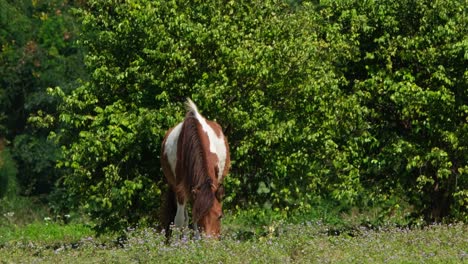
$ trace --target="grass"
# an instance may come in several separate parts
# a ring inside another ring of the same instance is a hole
[[[39,222],[35,222],[22,227],[16,226],[4,227],[0,227],[0,245],[24,243],[33,243],[56,244],[71,244],[76,242],[85,237],[94,236],[94,233],[89,226],[80,224],[62,225],[57,223],[47,222],[43,223]]]
[[[116,235],[108,235],[97,237],[86,219],[71,217],[71,224],[65,225],[50,219],[46,208],[33,200],[18,197],[0,199],[0,263],[468,263],[468,224],[436,225],[429,226],[417,225],[410,229],[397,226],[408,226],[404,217],[392,219],[387,222],[373,221],[379,213],[354,211],[344,213],[333,206],[325,206],[314,211],[287,215],[269,210],[253,209],[228,214],[223,221],[223,237],[220,241],[191,239],[190,231],[181,233],[168,244],[164,235],[155,229],[144,227],[126,230],[126,240],[118,240]]]
[[[333,206],[326,205],[313,211],[287,215],[269,210],[253,209],[228,214],[223,221],[223,237],[220,241],[191,239],[190,231],[182,232],[168,244],[164,235],[153,228],[139,228],[126,230],[126,240],[118,240],[116,235],[108,235],[97,237],[89,225],[83,224],[89,221],[82,218],[70,217],[71,224],[65,225],[49,219],[47,208],[39,202],[18,196],[11,196],[0,200],[0,263],[468,263],[468,224],[436,225],[428,226],[416,225],[411,229],[396,226],[407,226],[405,217],[392,219],[388,222],[373,221],[380,213],[353,211],[345,213]],[[362,227],[364,222],[377,224],[366,224],[367,228]]]
[[[468,263],[468,225],[462,223],[450,225],[436,225],[413,229],[399,228],[394,227],[372,230],[364,228],[356,228],[349,232],[344,232],[338,235],[330,235],[329,229],[335,227],[320,222],[288,223],[282,220],[272,222],[268,225],[253,227],[241,225],[246,219],[234,218],[224,222],[224,237],[219,241],[189,239],[189,235],[182,235],[167,245],[164,234],[150,228],[130,229],[126,231],[127,239],[118,244],[109,237],[96,238],[90,228],[80,224],[62,225],[48,222],[32,224],[6,232],[0,228],[0,263],[143,263],[355,263]],[[245,232],[251,234],[246,237]]]

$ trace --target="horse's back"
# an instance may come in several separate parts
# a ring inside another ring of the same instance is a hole
[[[217,180],[221,183],[229,170],[230,162],[230,158],[229,147],[226,139],[219,124],[213,121],[206,119],[197,112],[194,116],[199,123],[204,132],[208,138],[209,146],[205,146],[209,151],[210,153],[215,154],[218,160],[217,164],[209,164],[217,167],[218,171]],[[180,141],[179,139],[181,134],[183,134],[184,124],[187,120],[187,117],[181,122],[172,128],[167,132],[163,141],[161,157],[162,161],[164,174],[171,185],[175,185],[177,177],[176,168],[178,160],[178,149],[184,149],[184,147],[179,148]]]

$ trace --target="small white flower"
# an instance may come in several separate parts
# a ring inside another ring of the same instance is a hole
[[[3,215],[6,217],[13,217],[14,216],[14,212],[8,212]]]

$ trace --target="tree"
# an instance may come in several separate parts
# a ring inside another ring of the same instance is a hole
[[[427,221],[440,221],[443,217],[464,215],[465,219],[468,207],[467,200],[467,136],[466,87],[467,33],[466,7],[463,1],[421,1],[403,0],[390,3],[381,3],[373,2],[344,4],[336,6],[337,19],[350,30],[349,37],[358,43],[359,49],[355,62],[344,68],[348,80],[353,81],[349,88],[360,94],[360,103],[369,110],[366,119],[369,124],[369,131],[376,140],[371,147],[365,150],[367,158],[362,160],[361,180],[369,187],[375,186],[387,193],[393,193],[405,198],[414,206],[417,214],[422,214]]]
[[[56,114],[55,106],[56,102],[46,91],[47,87],[53,87],[60,85],[64,90],[68,90],[75,86],[76,79],[83,76],[82,54],[74,43],[76,32],[75,22],[70,13],[71,5],[66,1],[59,0],[46,2],[30,1],[17,1],[13,3],[2,0],[0,4],[1,15],[0,24],[0,42],[2,46],[0,54],[0,107],[0,131],[2,136],[12,143],[12,154],[18,166],[18,179],[21,186],[21,193],[26,195],[49,193],[58,177],[54,168],[59,152],[56,146],[46,139],[50,130],[54,129],[51,125],[51,117]],[[42,123],[36,123],[38,117],[44,118]]]
[[[91,79],[69,93],[59,88],[52,91],[61,101],[59,108],[60,131],[51,135],[62,145],[63,157],[58,164],[66,171],[62,183],[68,195],[97,220],[99,230],[119,230],[142,221],[154,222],[164,184],[159,165],[159,152],[162,137],[168,128],[182,120],[185,97],[192,97],[204,115],[217,121],[224,128],[232,149],[232,170],[227,179],[227,208],[246,203],[284,211],[294,208],[310,209],[319,199],[331,199],[347,206],[383,206],[396,211],[401,201],[410,202],[417,214],[425,214],[428,220],[451,215],[465,217],[467,212],[466,151],[466,66],[466,26],[466,18],[458,13],[464,6],[458,1],[434,3],[404,0],[390,3],[347,1],[324,1],[319,4],[303,3],[290,5],[283,1],[208,1],[202,2],[129,0],[116,6],[113,1],[90,1],[81,12],[84,27],[80,42],[88,52],[85,60]]]

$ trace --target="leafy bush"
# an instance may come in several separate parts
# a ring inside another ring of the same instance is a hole
[[[336,4],[334,19],[344,26],[342,30],[348,30],[348,38],[357,43],[359,50],[354,59],[342,68],[350,83],[346,88],[359,96],[359,104],[366,109],[367,133],[372,135],[370,143],[365,149],[358,151],[364,154],[359,160],[359,168],[360,180],[365,188],[376,188],[375,192],[406,197],[415,208],[417,213],[423,214],[427,220],[434,221],[450,215],[457,216],[466,215],[468,207],[466,198],[468,188],[466,170],[468,153],[466,148],[467,136],[467,93],[465,92],[468,79],[465,65],[468,59],[467,18],[461,13],[465,9],[463,1],[445,1],[439,2],[403,0],[382,4],[375,2]]]
[[[330,199],[346,207],[383,207],[382,217],[407,214],[408,206],[431,222],[451,215],[466,220],[468,204],[467,99],[466,86],[467,23],[462,1],[423,1],[403,0],[385,3],[378,1],[324,1],[319,4],[306,3],[289,5],[283,1],[208,1],[202,2],[140,0],[115,5],[113,1],[90,1],[81,12],[83,27],[80,42],[87,51],[86,62],[91,79],[69,93],[57,88],[50,91],[62,100],[59,109],[60,132],[51,134],[62,146],[63,156],[58,165],[66,171],[62,183],[66,193],[97,220],[99,229],[120,230],[141,220],[154,222],[164,184],[159,165],[160,142],[166,130],[181,120],[184,113],[182,103],[189,96],[196,102],[204,115],[219,122],[228,136],[232,154],[232,174],[226,179],[228,208],[250,204],[286,213],[295,208],[307,210],[321,201]]]

